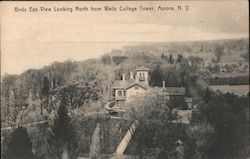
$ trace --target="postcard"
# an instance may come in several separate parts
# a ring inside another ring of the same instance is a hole
[[[196,1],[191,1],[7,1],[1,1],[1,139],[1,158],[6,159],[148,159],[220,159],[224,158],[245,159],[250,157],[249,98],[249,6],[247,0]]]

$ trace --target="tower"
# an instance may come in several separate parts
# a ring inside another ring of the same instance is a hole
[[[149,85],[149,73],[150,69],[146,67],[142,66],[136,69],[136,81],[139,82],[143,83],[144,84]]]

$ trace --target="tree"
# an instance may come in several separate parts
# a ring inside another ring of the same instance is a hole
[[[136,147],[133,153],[139,154],[142,158],[148,156],[153,155],[153,158],[165,159],[168,158],[177,158],[177,146],[176,142],[180,139],[181,140],[184,133],[183,128],[180,123],[173,123],[176,119],[176,115],[172,109],[166,94],[165,94],[159,90],[155,90],[157,91],[153,91],[147,92],[146,96],[137,97],[136,100],[127,103],[127,113],[125,117],[133,124],[136,120],[138,124],[134,137],[133,136],[136,146]]]
[[[50,87],[50,83],[48,78],[47,77],[46,75],[43,80],[43,84],[42,93],[43,96],[47,96],[49,93]]]
[[[174,59],[172,54],[170,54],[169,59],[169,63],[172,64],[174,63]]]
[[[203,52],[204,49],[203,44],[202,42],[201,45],[200,52]]]
[[[162,53],[161,58],[164,59],[165,59],[165,57],[164,53]]]
[[[88,82],[84,82],[82,83],[78,83],[66,85],[65,86],[58,89],[57,90],[57,97],[60,98],[60,96],[63,96],[68,108],[73,109],[78,108],[82,106],[90,101],[97,101],[100,97],[99,98],[100,94],[99,93],[100,91],[98,87],[96,82],[91,82],[93,83]]]
[[[113,56],[112,58],[114,63],[117,65],[121,64],[123,62],[126,60],[127,60],[128,57],[124,56]]]
[[[161,57],[163,61],[164,60],[168,61],[168,56],[163,53],[162,53]]]
[[[239,97],[230,93],[224,94],[213,93],[206,89],[203,99],[204,97],[205,102],[199,104],[198,110],[193,113],[191,123],[192,129],[197,127],[198,131],[188,131],[191,132],[188,136],[192,138],[191,136],[197,136],[195,140],[191,139],[190,141],[194,141],[191,145],[189,141],[188,149],[189,149],[188,155],[197,153],[201,154],[199,158],[211,158],[218,159],[222,158],[243,157],[246,155],[249,148],[249,129],[249,122],[248,118],[249,112],[249,96]],[[196,158],[191,155],[190,158]]]
[[[100,124],[97,124],[97,125],[92,136],[92,141],[90,145],[90,150],[89,155],[91,158],[92,159],[97,159],[100,155],[101,151],[100,138],[100,134],[101,130],[100,128]]]
[[[40,124],[33,126],[29,129],[29,132],[32,143],[32,147],[34,155],[36,158],[37,159],[50,159],[49,153],[50,151],[50,146],[51,146],[49,142],[50,132],[50,130],[49,123],[45,122],[47,123]]]
[[[190,68],[193,72],[197,72],[199,69],[200,67],[201,69],[204,63],[204,59],[200,57],[196,56],[190,56],[188,59],[190,64]]]
[[[224,46],[218,45],[216,46],[214,52],[215,50],[216,61],[217,63],[220,62],[221,58],[224,53]]]
[[[7,159],[33,159],[32,148],[32,144],[27,132],[26,128],[20,127],[18,127],[18,128],[14,130],[11,136],[9,143],[7,147],[7,150],[6,155]]]
[[[162,80],[161,69],[159,65],[160,64],[157,64],[152,71],[150,75],[151,82],[150,82],[152,86],[162,86]]]
[[[224,157],[225,158],[241,156],[246,154],[249,143],[249,122],[248,118],[249,108],[249,97],[239,97],[233,94],[227,93],[228,94],[215,95],[209,103],[209,109],[206,109],[209,111],[208,122],[213,126],[215,131],[213,143],[211,145],[210,151],[209,153],[211,158],[220,158]]]
[[[181,62],[183,59],[183,55],[182,54],[178,54],[177,61],[177,62],[181,63]]]
[[[71,119],[68,113],[68,111],[66,105],[66,100],[64,96],[63,95],[61,96],[60,105],[57,114],[57,116],[54,121],[54,126],[53,124],[50,140],[51,141],[53,146],[51,156],[52,154],[53,158],[61,158],[64,150],[68,151],[69,153],[69,157],[73,159],[76,158],[76,155],[78,151],[78,147],[75,130],[73,124],[71,123]]]
[[[106,65],[111,65],[112,61],[111,57],[109,56],[111,55],[106,54],[102,56],[101,59],[103,64]]]
[[[10,75],[6,74],[2,76],[1,81],[1,115],[2,127],[4,124],[3,125],[4,121],[6,125],[13,124],[8,122],[10,122],[10,115],[13,115],[9,112],[11,112],[10,106],[11,108],[12,106],[10,103],[11,100],[14,99],[13,95],[14,97],[13,85],[15,84],[16,80],[16,76],[12,75]],[[13,100],[12,103],[14,102]]]
[[[210,124],[206,124],[203,122],[194,122],[188,126],[186,132],[187,137],[185,141],[185,149],[184,147],[185,153],[185,158],[188,159],[200,159],[207,158],[208,156],[209,149],[211,144],[211,140],[213,136],[214,130],[213,126]]]
[[[43,80],[43,84],[40,97],[41,102],[40,106],[41,112],[41,116],[43,113],[43,106],[47,106],[45,107],[48,108],[48,101],[49,103],[48,98],[50,87],[50,83],[48,78],[47,77],[46,75]]]
[[[7,108],[3,107],[7,110],[5,110],[7,114],[10,114],[7,117],[7,119],[2,119],[6,122],[13,127],[17,126],[18,124],[17,122],[18,116],[21,110],[21,107],[18,107],[16,103],[16,97],[15,92],[11,89],[9,92],[9,96]]]
[[[204,103],[208,103],[211,99],[212,93],[211,89],[210,91],[208,87],[205,91],[204,95],[203,96],[203,100],[206,102]]]

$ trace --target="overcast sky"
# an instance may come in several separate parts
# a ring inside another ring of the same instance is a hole
[[[161,1],[157,2],[64,2],[1,2],[1,74],[8,73],[13,74],[18,74],[30,68],[40,68],[54,61],[63,61],[68,59],[77,60],[81,60],[98,57],[102,54],[109,52],[114,48],[120,48],[125,45],[135,44],[139,42],[189,41],[194,40],[228,39],[237,38],[248,37],[248,28],[249,24],[248,17],[248,0],[238,1],[193,1],[189,2],[181,1],[177,2],[169,1],[165,2]],[[173,7],[189,5],[189,12],[183,11],[128,12],[75,12],[29,13],[31,12],[18,13],[14,12],[14,6],[23,7],[39,7],[43,6],[48,7],[73,7],[78,6],[82,7],[87,6],[103,7],[104,5],[117,6],[115,7],[124,6],[136,7],[143,6],[153,6],[157,9],[157,5]]]

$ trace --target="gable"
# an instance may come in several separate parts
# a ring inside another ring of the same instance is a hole
[[[126,90],[135,88],[137,86],[142,89],[147,90],[147,88],[141,85],[137,84],[134,84],[126,88]]]
[[[143,66],[140,67],[135,70],[138,71],[149,71],[151,70],[147,67]]]

